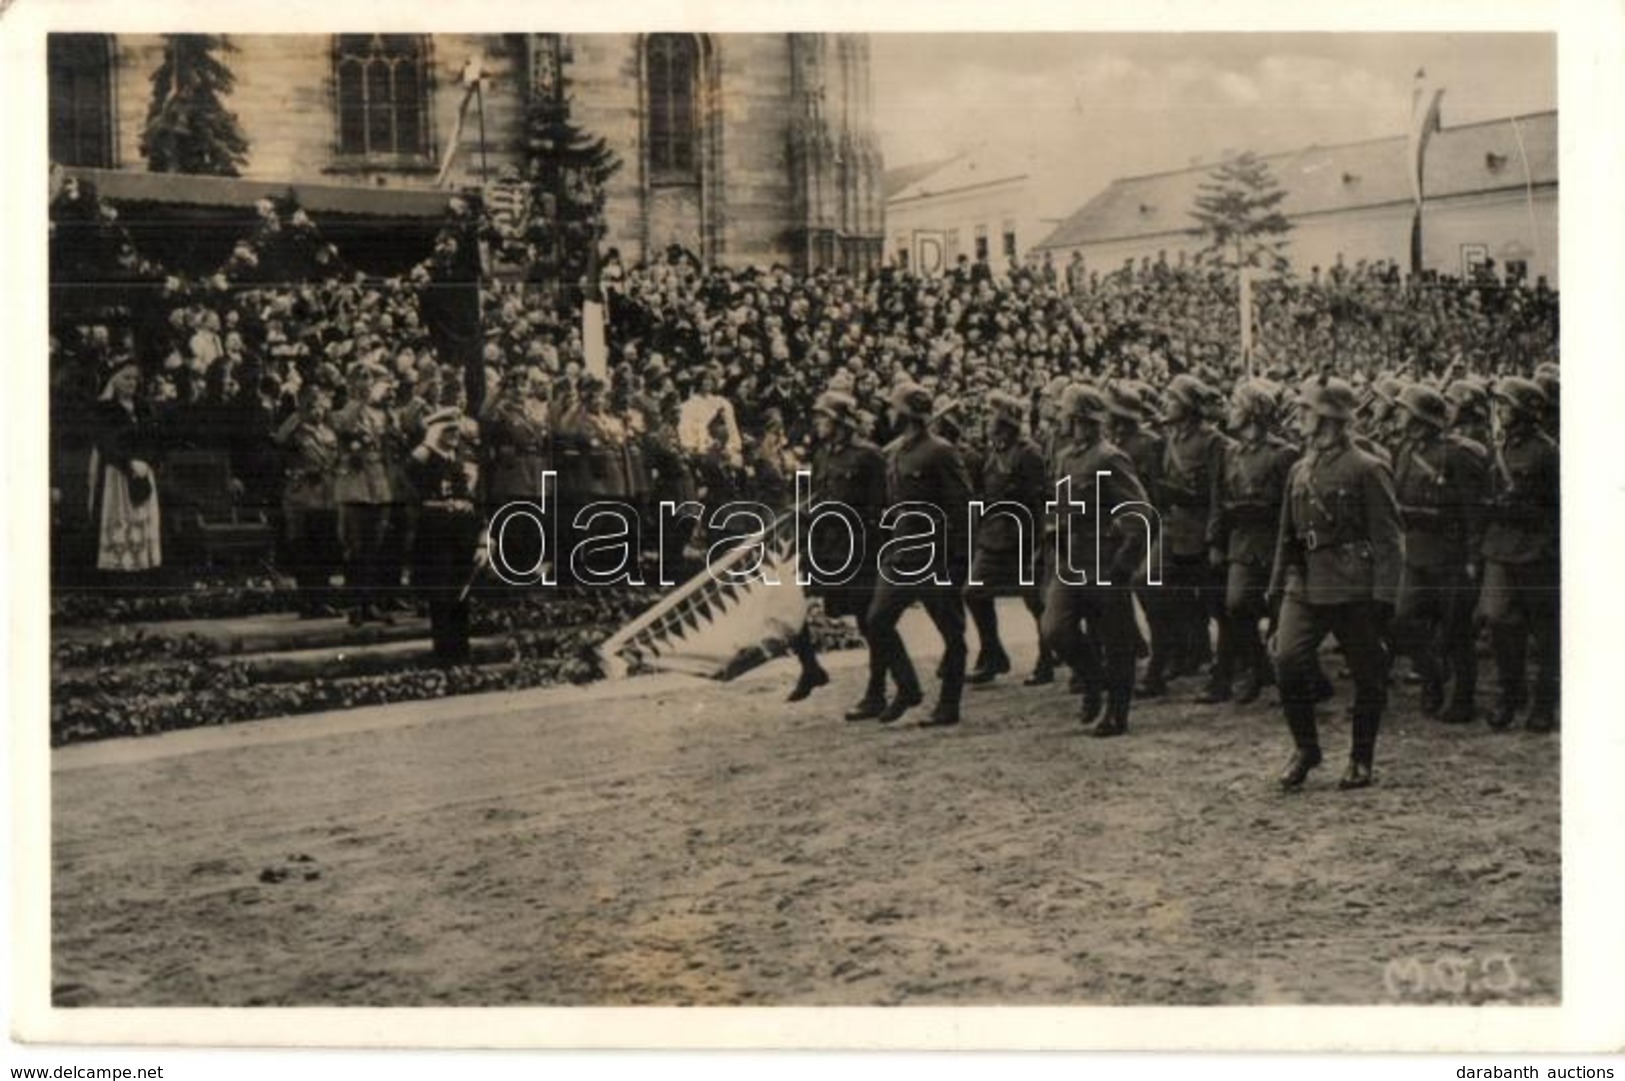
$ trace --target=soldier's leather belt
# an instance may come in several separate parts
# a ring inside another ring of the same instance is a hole
[[[1299,534],[1299,539],[1306,551],[1313,552],[1321,549],[1344,548],[1364,548],[1369,550],[1369,543],[1363,540],[1351,539],[1332,539],[1322,538],[1312,529]]]
[[[475,509],[472,501],[461,499],[437,499],[423,501],[422,505],[424,509],[438,510],[450,512],[465,512],[472,513]]]

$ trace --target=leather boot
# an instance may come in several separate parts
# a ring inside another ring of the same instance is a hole
[[[1320,749],[1315,746],[1298,748],[1279,779],[1279,786],[1286,791],[1295,791],[1301,788],[1312,770],[1320,765],[1323,759]]]
[[[908,691],[900,690],[878,715],[878,719],[881,724],[891,724],[901,718],[907,711],[923,702],[923,695],[917,688]]]
[[[844,719],[849,722],[858,722],[879,718],[887,706],[883,698],[871,698],[865,697],[844,714]]]
[[[1343,790],[1350,790],[1366,788],[1371,786],[1373,782],[1373,774],[1371,762],[1367,760],[1351,757],[1344,774],[1338,782],[1338,789]]]
[[[965,677],[968,684],[978,685],[990,683],[1000,675],[1008,673],[1011,668],[1010,659],[1001,649],[1000,651],[979,657],[973,670]]]
[[[810,668],[804,668],[795,686],[787,698],[787,702],[797,702],[809,697],[812,692],[818,688],[827,685],[830,681],[828,674],[820,665]]]

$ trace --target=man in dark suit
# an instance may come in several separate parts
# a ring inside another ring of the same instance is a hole
[[[962,590],[965,572],[965,519],[971,488],[961,458],[949,444],[928,432],[933,403],[930,393],[915,383],[903,382],[894,387],[887,404],[899,434],[885,449],[889,520],[882,519],[883,531],[890,525],[894,541],[921,535],[921,544],[881,546],[878,563],[879,579],[868,611],[869,641],[874,660],[891,674],[897,694],[877,715],[882,723],[893,723],[925,699],[896,623],[911,604],[921,603],[943,639],[942,682],[936,706],[922,728],[957,725],[966,666],[965,619]],[[926,518],[932,523],[928,556],[924,538]]]
[[[1319,645],[1328,632],[1338,637],[1355,683],[1351,755],[1340,789],[1367,788],[1372,782],[1375,745],[1386,698],[1387,661],[1383,638],[1396,601],[1403,560],[1403,537],[1398,506],[1388,468],[1353,445],[1349,430],[1358,400],[1352,386],[1325,376],[1307,392],[1306,406],[1314,417],[1307,449],[1290,474],[1280,521],[1268,600],[1281,607],[1277,633],[1277,669],[1282,705],[1296,750],[1279,782],[1286,791],[1298,789],[1322,759],[1315,716]]]

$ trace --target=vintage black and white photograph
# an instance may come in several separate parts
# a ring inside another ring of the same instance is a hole
[[[1563,702],[1558,35],[1554,32],[672,32],[395,32],[340,32],[50,31],[43,99],[48,153],[48,445],[49,507],[22,508],[49,528],[49,1005],[58,1012],[110,1007],[882,1006],[1561,1006],[1565,996],[1562,732],[1586,719]]]

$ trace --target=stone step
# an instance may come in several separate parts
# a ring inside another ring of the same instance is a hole
[[[427,639],[430,625],[425,617],[396,615],[394,625],[367,623],[355,628],[342,616],[302,620],[294,612],[223,618],[148,622],[93,626],[72,626],[55,628],[53,634],[58,641],[94,641],[115,633],[140,633],[178,638],[194,635],[216,646],[223,655],[284,652],[295,650],[367,645]]]
[[[261,684],[296,682],[311,679],[331,679],[380,674],[433,664],[433,645],[425,638],[405,641],[389,641],[362,645],[342,644],[303,649],[256,653],[236,658],[249,669],[252,681]],[[506,637],[488,637],[471,640],[471,664],[501,663],[512,659],[511,647]]]

